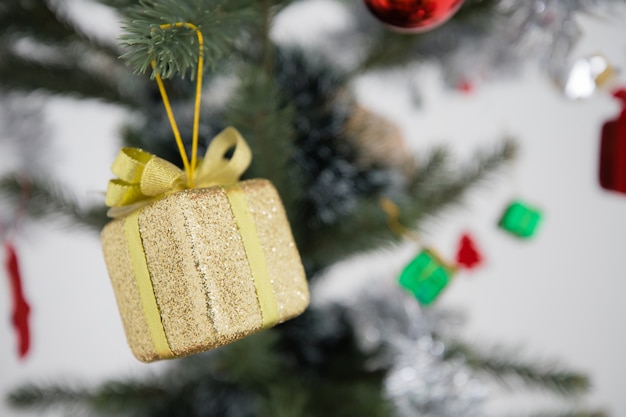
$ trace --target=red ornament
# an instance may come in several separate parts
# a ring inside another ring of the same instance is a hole
[[[29,319],[30,307],[24,295],[16,250],[11,243],[5,243],[6,257],[6,268],[9,279],[11,291],[13,308],[12,323],[16,332],[18,340],[18,353],[20,358],[24,358],[28,353],[30,346],[30,332]]]
[[[433,29],[447,21],[460,7],[464,0],[364,0],[366,5],[374,16],[393,29],[398,31],[416,33]]]
[[[462,93],[468,94],[472,93],[474,90],[474,86],[470,81],[465,79],[460,82],[457,87],[459,91],[464,92]]]
[[[473,240],[471,238],[469,234],[463,234],[460,241],[456,259],[458,265],[467,269],[471,269],[481,264],[483,260],[482,256],[478,251]]]
[[[616,119],[606,122],[603,126],[601,136],[600,152],[599,181],[601,186],[605,189],[622,193],[626,193],[626,88],[614,91],[613,96],[622,102],[622,112]]]

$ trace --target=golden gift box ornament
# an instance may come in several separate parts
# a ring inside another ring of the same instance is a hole
[[[240,134],[233,128],[227,128],[214,139],[190,181],[182,170],[166,161],[135,148],[124,148],[111,168],[119,179],[110,181],[106,202],[111,208],[110,215],[116,218],[104,227],[101,237],[105,259],[130,347],[136,358],[145,362],[188,355],[221,346],[301,314],[309,303],[309,294],[306,278],[281,200],[269,181],[258,179],[236,182],[251,161],[250,150]],[[223,157],[231,147],[235,149],[230,160]]]

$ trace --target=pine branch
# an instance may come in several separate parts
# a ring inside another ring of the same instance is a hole
[[[67,195],[60,185],[48,180],[29,178],[27,203],[24,208],[26,216],[36,219],[43,219],[56,221],[68,226],[74,227],[81,226],[99,231],[105,225],[108,220],[106,216],[106,206],[94,206],[86,208],[81,207],[75,199]],[[23,180],[21,176],[15,175],[11,175],[0,178],[0,195],[11,201],[17,206],[22,196]]]
[[[260,406],[260,417],[304,417],[313,416],[313,414],[306,412],[311,400],[311,394],[309,390],[298,381],[284,380],[269,386],[267,395],[263,397]]]
[[[494,173],[504,165],[515,159],[517,152],[517,145],[512,139],[507,139],[498,146],[488,151],[477,152],[466,166],[457,166],[453,167],[447,163],[447,158],[441,150],[436,151],[429,162],[421,172],[416,175],[413,182],[410,186],[413,201],[408,204],[400,202],[401,214],[400,219],[404,224],[411,225],[418,221],[424,216],[431,216],[451,206],[461,203],[465,192],[471,187],[491,178]]]
[[[9,91],[29,91],[42,90],[52,94],[73,95],[82,98],[94,98],[125,105],[136,107],[146,94],[142,84],[138,79],[130,80],[131,74],[118,60],[119,49],[95,39],[91,39],[69,22],[63,20],[47,1],[35,0],[26,2],[10,0],[5,9],[0,8],[0,88]]]
[[[254,393],[246,390],[237,382],[231,382],[215,377],[214,369],[219,362],[215,351],[177,360],[163,373],[143,376],[141,379],[113,380],[92,388],[81,385],[72,386],[61,384],[40,385],[30,384],[19,388],[8,394],[7,401],[10,406],[19,409],[45,410],[56,406],[63,411],[76,410],[76,415],[111,416],[192,417],[230,415],[240,415],[244,416],[257,415],[257,401]],[[218,374],[225,375],[218,370]]]
[[[463,201],[466,192],[473,186],[479,184],[514,157],[516,147],[512,141],[507,141],[490,153],[480,153],[465,167],[453,167],[448,154],[442,149],[435,150],[420,167],[408,189],[404,194],[391,196],[400,209],[400,222],[407,227],[417,230],[424,218],[438,214],[442,210]],[[304,260],[315,270],[323,269],[328,265],[354,254],[382,247],[398,242],[401,238],[389,230],[387,214],[380,208],[380,195],[361,200],[351,214],[332,226],[324,228],[304,242],[300,249]]]
[[[139,5],[126,10],[122,26],[126,33],[121,37],[128,50],[123,56],[137,73],[145,73],[151,70],[151,62],[155,61],[155,70],[164,78],[170,78],[175,75],[189,76],[193,79],[199,56],[198,43],[195,32],[187,27],[162,29],[158,26],[162,24],[171,24],[179,22],[186,22],[197,26],[204,38],[204,47],[203,54],[206,66],[212,66],[231,51],[233,42],[242,36],[259,17],[254,8],[242,7],[242,0],[140,0]]]
[[[465,0],[462,6],[453,18],[454,21],[458,21],[479,20],[484,21],[489,19],[489,15],[498,5],[498,0]]]
[[[17,0],[7,0],[0,10],[0,39],[9,44],[14,44],[17,39],[28,39],[40,45],[59,47],[65,47],[72,44],[79,45],[83,48],[106,55],[110,58],[115,58],[119,57],[119,51],[115,46],[89,36],[70,22],[62,18],[52,6],[50,1],[42,0],[36,0],[25,2]]]
[[[381,30],[368,42],[369,50],[355,70],[355,74],[404,65],[408,63],[419,59],[415,52],[416,46],[421,40],[419,35],[407,35],[395,33],[385,30]]]
[[[290,155],[292,151],[294,133],[293,129],[294,109],[289,105],[284,104],[284,100],[278,86],[259,69],[255,67],[244,70],[240,77],[242,82],[232,99],[225,115],[225,120],[228,125],[236,126],[249,143],[254,156],[251,167],[246,175],[252,177],[259,177],[268,179],[274,184],[280,194],[290,219],[295,215],[295,208],[302,192],[298,179],[289,163]]]
[[[561,369],[556,364],[535,362],[531,364],[518,359],[519,354],[515,352],[495,351],[491,354],[485,355],[466,345],[458,343],[449,344],[443,358],[447,360],[460,356],[464,358],[466,364],[476,371],[483,372],[491,376],[503,386],[510,389],[524,387],[531,389],[544,389],[566,397],[574,397],[587,392],[590,388],[590,381],[585,375]]]
[[[325,227],[298,245],[300,250],[304,264],[307,268],[307,272],[317,272],[338,261],[354,254],[382,247],[391,243],[399,241],[399,237],[393,234],[387,225],[387,216],[380,206],[377,198],[361,200],[354,209],[348,218],[340,220],[336,225]]]
[[[81,38],[76,30],[68,24],[60,19],[57,14],[51,7],[49,2],[44,0],[36,0],[25,2],[18,0],[4,0],[0,12],[0,34],[6,37],[18,35],[21,36],[28,36],[48,42],[67,42]]]
[[[415,173],[411,177],[410,189],[412,190],[412,194],[417,194],[426,190],[433,191],[437,189],[439,184],[450,177],[450,172],[451,156],[449,150],[444,147],[439,147],[432,150],[423,161],[419,161],[414,164],[417,168]]]
[[[118,9],[122,9],[127,8],[133,6],[137,4],[137,0],[95,0],[100,3],[113,8]]]
[[[609,414],[603,411],[577,410],[572,411],[557,411],[549,412],[551,411],[530,414],[524,417],[609,417]],[[510,416],[513,417],[522,417],[521,414],[517,416]]]
[[[168,393],[169,388],[166,380],[154,377],[141,380],[112,381],[106,382],[96,389],[84,392],[81,398],[81,402],[88,404],[92,409],[97,410],[104,416],[117,415],[133,415],[132,410],[140,410],[146,407],[147,404],[156,403]]]
[[[391,411],[391,404],[384,398],[383,393],[382,381],[380,379],[376,382],[362,380],[352,381],[348,384],[341,381],[322,381],[318,386],[310,387],[311,391],[312,414],[316,416],[351,417],[355,416],[386,417],[393,415]]]
[[[428,59],[438,59],[457,48],[457,44],[450,44],[442,40],[442,33],[447,30],[446,25],[467,25],[472,27],[474,31],[488,29],[490,15],[497,5],[497,0],[466,0],[456,14],[452,17],[450,22],[439,28],[424,33],[412,34],[397,33],[383,28],[371,34],[368,42],[369,48],[363,59],[355,71],[359,73],[387,69],[403,66],[418,61],[424,61]]]
[[[227,124],[236,126],[248,140],[252,149],[254,157],[251,169],[252,175],[269,179],[277,183],[281,182],[289,157],[293,132],[292,123],[294,113],[292,108],[283,104],[281,93],[274,82],[270,79],[258,68],[252,68],[244,71],[241,75],[242,82],[230,103],[225,117]]]
[[[90,99],[94,98],[117,104],[122,104],[133,107],[137,107],[140,94],[139,88],[125,89],[118,87],[114,80],[102,73],[108,70],[110,76],[113,71],[108,67],[96,72],[91,69],[82,68],[68,56],[64,62],[54,63],[45,63],[34,60],[26,59],[13,54],[7,54],[2,57],[0,64],[0,89],[8,91],[18,91],[31,92],[37,90],[42,90],[52,94],[75,96]]]
[[[278,11],[279,10],[283,9],[294,3],[296,3],[300,0],[274,0],[274,4]]]
[[[259,0],[232,0],[232,8],[236,9],[240,9],[246,7],[251,7],[259,4]],[[139,0],[95,0],[106,4],[110,4],[116,7],[123,7],[125,4],[129,6],[136,4]],[[302,0],[272,0],[274,7],[281,9],[286,7],[294,3],[300,2]]]
[[[114,414],[123,415],[134,409],[141,409],[146,405],[163,397],[167,390],[158,384],[159,380],[154,385],[154,379],[149,383],[137,380],[113,381],[106,383],[96,389],[58,384],[49,385],[37,384],[30,384],[20,387],[9,393],[6,399],[8,405],[16,409],[27,410],[45,410],[54,407],[60,407],[64,409],[75,408],[83,409],[88,408],[94,410],[100,415],[109,415]]]
[[[269,77],[273,72],[274,59],[273,55],[274,51],[274,46],[270,36],[271,24],[273,16],[272,10],[274,1],[272,0],[261,0],[262,22],[261,26],[262,38],[262,61],[263,69]]]
[[[29,408],[30,409],[36,408],[45,409],[53,405],[73,403],[80,402],[85,394],[82,390],[78,391],[73,388],[59,386],[47,387],[31,384],[17,388],[8,394],[6,401],[12,407],[23,409]]]
[[[364,353],[359,347],[352,328],[353,324],[347,315],[344,306],[333,305],[320,308],[312,306],[300,316],[275,328],[280,334],[279,354],[285,371],[277,382],[278,385],[293,386],[294,403],[301,393],[299,388],[304,386],[308,398],[305,415],[342,417],[359,416],[390,416],[389,405],[383,395],[382,388],[385,375],[384,370],[370,370],[366,364],[374,355]],[[284,388],[288,393],[290,388]]]
[[[250,336],[224,348],[219,351],[219,360],[215,361],[218,367],[217,371],[221,372],[226,375],[228,379],[247,386],[251,386],[257,384],[261,386],[265,385],[269,381],[275,381],[281,369],[282,359],[275,348],[280,336],[273,330],[268,330],[263,332]]]

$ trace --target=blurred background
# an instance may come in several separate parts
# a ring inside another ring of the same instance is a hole
[[[539,62],[522,60],[454,86],[439,62],[424,62],[355,77],[351,85],[360,104],[395,124],[406,141],[408,150],[418,157],[436,146],[445,145],[459,160],[471,159],[475,148],[494,145],[502,137],[513,137],[520,146],[517,158],[485,184],[470,191],[463,205],[451,208],[421,227],[423,241],[453,259],[460,233],[470,232],[485,259],[479,268],[461,272],[437,301],[437,306],[461,312],[466,322],[455,331],[465,340],[491,346],[502,344],[518,348],[522,357],[550,359],[591,377],[591,393],[577,402],[615,416],[626,415],[626,400],[623,394],[626,342],[624,331],[626,276],[622,262],[626,245],[626,195],[601,189],[598,179],[601,130],[604,123],[620,115],[620,103],[610,95],[613,88],[626,84],[626,7],[619,2],[574,16],[579,29],[565,63],[569,70],[588,57],[600,55],[616,70],[612,81],[572,99]],[[26,358],[18,359],[16,335],[11,323],[12,302],[7,272],[0,269],[0,392],[3,396],[24,383],[96,384],[109,378],[122,378],[159,372],[166,364],[141,364],[129,351],[105,266],[97,231],[65,224],[24,219],[11,239],[18,252],[25,294],[30,302],[32,346]],[[120,132],[129,115],[125,108],[99,100],[83,100],[34,92],[22,103],[29,116],[18,123],[12,106],[3,103],[0,136],[0,169],[5,175],[25,166],[53,177],[83,204],[102,204],[112,161],[121,145]],[[396,246],[355,255],[330,267],[311,287],[314,306],[352,298],[360,289],[392,282],[416,253],[415,243],[403,242]],[[341,2],[326,0],[297,1],[276,16],[271,33],[277,44],[295,44],[324,51],[334,46],[325,34],[343,30],[353,17]],[[118,16],[106,8],[85,0],[66,1],[60,9],[97,39],[110,39],[120,35]],[[541,209],[544,217],[536,237],[520,240],[496,227],[504,207],[515,197]],[[506,401],[494,393],[484,404],[488,415],[515,415],[551,398],[506,395]],[[3,402],[0,406],[1,416],[23,415]],[[14,215],[14,205],[2,204],[3,223]],[[478,52],[474,56],[467,51],[468,69],[485,57]],[[45,415],[66,415],[52,407]],[[378,24],[371,16],[368,25]]]

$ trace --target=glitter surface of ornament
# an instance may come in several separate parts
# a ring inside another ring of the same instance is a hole
[[[114,220],[106,225],[101,235],[105,259],[118,304],[128,342],[134,355],[141,361],[149,362],[165,358],[168,352],[156,346],[153,336],[162,334],[173,356],[184,356],[222,346],[261,330],[264,325],[264,312],[257,277],[261,275],[251,262],[238,221],[242,212],[234,208],[225,189],[217,186],[173,193],[139,210],[134,220],[128,221],[129,217]],[[261,253],[269,280],[268,287],[277,306],[277,322],[283,322],[300,314],[308,306],[309,294],[304,272],[280,198],[272,185],[266,180],[248,180],[238,183],[247,202],[247,212],[252,218],[254,232],[259,240]],[[138,258],[145,262],[148,290],[143,293],[138,284]],[[146,293],[155,297],[149,300],[154,310],[145,309]],[[132,248],[138,248],[140,257],[132,257]],[[155,311],[156,322],[148,318]],[[126,224],[136,225],[130,230]]]
[[[374,16],[394,30],[410,32],[420,32],[430,30],[436,28],[450,19],[459,8],[463,2],[462,0],[365,0],[365,4]]]

